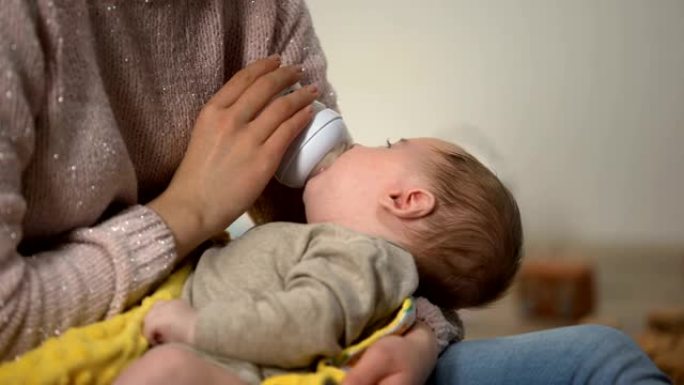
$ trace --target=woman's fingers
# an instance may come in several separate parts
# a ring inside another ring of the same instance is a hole
[[[281,124],[265,142],[264,146],[268,153],[273,154],[277,154],[279,160],[285,152],[287,148],[292,141],[311,120],[313,116],[313,106],[309,105],[300,110],[287,120]]]
[[[207,104],[211,104],[222,108],[226,108],[234,104],[247,89],[258,79],[264,75],[274,71],[280,67],[280,55],[272,55],[270,57],[258,60],[250,64],[238,72],[225,84],[221,87],[213,97],[209,100]]]
[[[278,67],[279,63],[273,59],[263,59],[254,63],[234,76],[201,111],[195,123],[185,155],[168,188],[149,205],[163,218],[174,234],[179,254],[184,255],[209,236],[221,230],[251,206],[273,175],[287,147],[292,140],[311,119],[312,113],[310,106],[318,93],[309,87],[274,99],[283,89],[299,80],[302,74],[298,66]]]
[[[237,121],[247,123],[253,119],[280,93],[285,89],[300,80],[303,74],[301,65],[292,65],[283,67],[262,76],[253,83],[239,98],[231,107],[235,114]]]
[[[354,365],[344,378],[342,385],[373,385],[382,384],[385,380],[393,375],[391,367],[390,356],[382,354],[383,350],[373,349],[368,349]]]
[[[286,137],[290,137],[290,133],[282,131],[291,131],[292,123],[296,124],[301,123],[303,117],[305,120],[302,126],[295,129],[298,132],[309,120],[308,115],[304,116],[299,116],[292,122],[285,124],[300,111],[305,110],[314,102],[319,93],[317,87],[313,85],[308,85],[297,90],[285,96],[279,97],[266,107],[256,119],[252,123],[250,128],[255,136],[260,142],[264,142],[277,133],[277,138],[281,138],[283,133]]]

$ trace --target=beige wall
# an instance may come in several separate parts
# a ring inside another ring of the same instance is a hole
[[[528,240],[534,244],[595,243],[684,244],[684,24],[684,1],[678,0],[499,0],[373,0],[309,0],[312,17],[329,62],[329,76],[339,93],[342,112],[358,142],[381,145],[387,137],[436,136],[463,142],[485,158],[513,188],[522,208]]]

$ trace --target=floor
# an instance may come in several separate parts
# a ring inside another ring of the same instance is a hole
[[[597,300],[592,319],[617,327],[634,337],[644,329],[647,315],[650,311],[663,307],[684,307],[684,248],[642,247],[621,248],[617,247],[585,248],[581,251],[538,249],[528,252],[525,258],[532,259],[578,259],[592,264],[595,272]],[[466,327],[466,338],[473,339],[507,335],[565,325],[570,323],[548,320],[530,319],[523,316],[514,285],[508,294],[497,302],[484,309],[461,311],[460,314]]]

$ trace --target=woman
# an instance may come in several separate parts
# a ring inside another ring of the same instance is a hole
[[[120,312],[138,300],[201,243],[250,208],[271,177],[287,145],[312,116],[307,106],[317,97],[330,106],[337,104],[325,76],[325,62],[306,8],[302,1],[235,1],[173,2],[168,0],[102,1],[10,0],[0,10],[0,264],[0,355],[5,361],[72,326],[88,324]],[[643,373],[644,384],[666,381],[641,352],[621,335],[605,329],[577,328],[496,340],[455,344],[440,357],[433,379],[437,383],[499,382],[516,383],[571,383],[580,373],[600,373],[584,383],[611,383],[632,373]],[[346,383],[417,384],[427,379],[437,360],[437,345],[431,329],[421,324],[406,336],[387,338],[371,348],[347,378]],[[256,205],[261,219],[296,219],[298,194],[284,193],[272,184]],[[271,97],[295,81],[317,85],[317,89],[305,88],[263,109]],[[171,362],[195,359],[181,351],[166,350]],[[608,341],[590,352],[579,341],[596,339]],[[238,382],[208,368],[207,376],[227,383]],[[619,367],[602,361],[613,354],[613,345],[625,353],[615,356]],[[275,52],[281,56],[261,60],[233,77],[242,67]],[[609,382],[605,373],[620,374]],[[301,68],[280,64],[301,64]]]

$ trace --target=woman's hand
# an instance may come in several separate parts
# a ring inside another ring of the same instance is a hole
[[[299,81],[303,73],[300,65],[280,67],[279,57],[272,57],[254,62],[231,78],[202,109],[195,124],[186,153],[167,190],[160,196],[149,204],[165,221],[174,234],[179,255],[183,256],[211,235],[223,230],[234,220],[251,206],[274,173],[288,145],[306,124],[310,122],[313,112],[311,104],[319,94],[315,86],[304,87],[290,94],[273,99],[286,88]]]
[[[419,322],[404,336],[388,336],[382,338],[368,348],[344,379],[343,385],[416,385],[425,383],[437,362],[438,350],[436,339],[431,329],[424,324]]]

